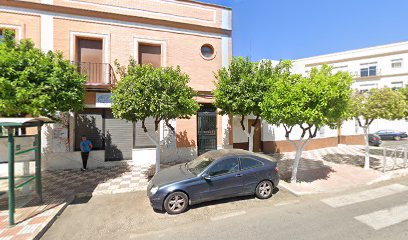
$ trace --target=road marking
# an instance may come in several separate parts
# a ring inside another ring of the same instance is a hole
[[[345,206],[353,204],[371,200],[403,192],[408,190],[408,186],[403,185],[399,184],[390,185],[374,189],[364,191],[356,193],[335,197],[325,199],[321,200],[323,202],[334,208]]]
[[[364,215],[362,215],[355,217],[355,219],[371,227],[376,230],[377,230],[393,225],[397,224],[403,221],[408,220],[408,203],[403,205],[402,205],[391,208],[378,211],[374,212]]]
[[[211,218],[211,221],[216,221],[225,219],[246,214],[246,211],[240,211],[238,212],[234,212],[218,216],[214,217]]]
[[[274,204],[274,206],[283,206],[293,204],[301,202],[298,200],[293,200],[289,201],[280,203]]]

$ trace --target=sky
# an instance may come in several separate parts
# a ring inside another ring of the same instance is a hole
[[[404,41],[408,41],[408,0],[200,0],[200,1],[232,7],[233,11],[233,56],[248,56],[254,61],[262,59],[296,59],[330,53]]]

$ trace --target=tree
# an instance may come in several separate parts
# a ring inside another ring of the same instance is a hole
[[[239,57],[232,60],[229,67],[220,69],[215,76],[217,80],[215,84],[216,87],[214,91],[215,101],[215,105],[222,110],[220,114],[226,114],[240,117],[241,119],[240,123],[243,131],[247,136],[249,140],[249,151],[253,151],[253,138],[256,124],[260,121],[261,111],[259,104],[262,102],[264,95],[268,89],[267,81],[271,77],[272,71],[272,63],[269,61],[264,61],[260,63],[255,63],[246,58]],[[247,131],[244,124],[245,117],[252,114],[257,118]]]
[[[81,76],[75,68],[69,61],[64,60],[62,54],[58,52],[55,53],[51,52],[46,53],[35,47],[31,40],[22,40],[16,43],[13,32],[5,31],[4,37],[0,42],[0,116],[12,117],[39,116],[44,116],[55,118],[57,112],[77,111],[83,108],[83,104],[85,92],[84,85],[86,80],[85,76]]]
[[[296,154],[293,164],[291,182],[296,182],[298,165],[303,151],[311,139],[315,138],[318,129],[325,126],[335,127],[339,121],[346,115],[351,92],[350,87],[352,80],[348,73],[340,72],[332,75],[332,68],[324,64],[320,70],[313,68],[307,77],[289,73],[292,65],[290,61],[283,61],[276,66],[276,78],[272,83],[269,91],[265,96],[264,100],[261,104],[262,116],[268,123],[284,127],[286,139],[291,142],[296,150]],[[301,129],[301,134],[296,141],[291,139],[290,136],[295,125]]]
[[[353,93],[350,106],[350,115],[355,118],[359,126],[364,130],[365,148],[365,160],[364,169],[369,169],[369,140],[368,142],[369,127],[375,119],[381,119],[392,120],[401,119],[406,116],[407,105],[404,96],[401,92],[393,90],[389,88],[384,88],[380,89],[373,89],[367,93]]]
[[[160,171],[160,146],[159,125],[162,120],[173,134],[175,130],[169,122],[172,119],[181,118],[185,119],[196,113],[199,107],[198,103],[194,99],[196,93],[192,88],[188,86],[190,79],[188,75],[181,72],[179,67],[154,68],[152,65],[138,65],[135,60],[131,59],[126,69],[122,67],[116,62],[121,78],[117,85],[112,92],[112,110],[114,117],[134,122],[141,121],[143,129],[147,136],[156,146],[156,172]],[[155,132],[154,136],[151,135],[145,125],[146,118],[154,118],[155,128]]]

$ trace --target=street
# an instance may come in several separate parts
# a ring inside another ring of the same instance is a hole
[[[186,213],[174,216],[161,213],[155,213],[151,208],[143,192],[99,196],[88,199],[79,199],[68,207],[45,234],[42,239],[158,239],[162,238],[181,239],[335,239],[408,239],[408,176],[373,185],[366,186],[343,192],[296,197],[282,189],[270,199],[263,201],[249,197],[232,199],[194,206]]]

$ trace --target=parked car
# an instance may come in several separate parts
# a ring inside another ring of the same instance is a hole
[[[158,172],[151,180],[147,188],[148,197],[153,208],[159,210],[164,210],[170,214],[176,214],[184,212],[190,205],[213,200],[237,196],[254,195],[261,199],[266,199],[271,197],[279,182],[279,176],[277,167],[277,163],[272,157],[265,155],[236,149],[208,151],[188,163],[176,165]]]
[[[369,145],[372,146],[380,146],[380,145],[382,142],[380,136],[379,136],[375,134],[369,134],[368,137],[369,141]]]
[[[374,133],[375,134],[379,136],[380,136],[381,140],[399,140],[403,138],[407,138],[408,136],[406,132],[404,132],[393,130],[381,130]]]

